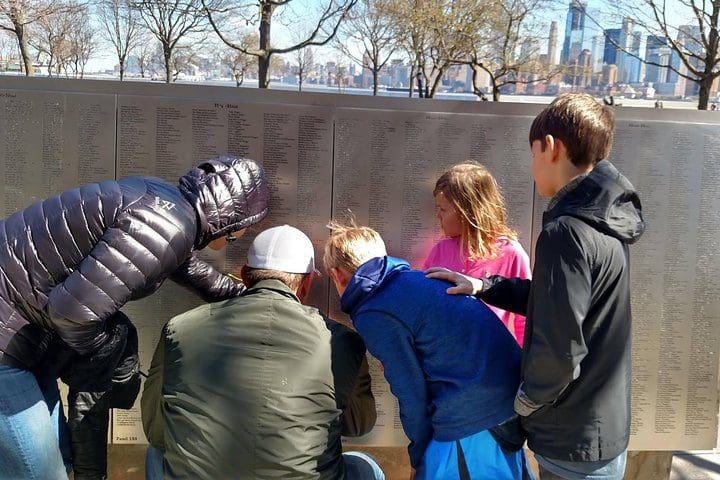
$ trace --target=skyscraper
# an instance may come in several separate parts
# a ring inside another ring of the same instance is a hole
[[[616,63],[618,67],[618,83],[630,83],[630,70],[632,66],[632,62],[629,62],[630,55],[626,53],[631,50],[633,39],[633,22],[630,18],[626,17],[622,20],[622,25],[618,41],[618,49],[616,59]]]
[[[552,65],[556,62],[558,34],[558,30],[557,21],[552,21],[550,27],[550,31],[548,43],[548,50],[547,52],[548,64]]]
[[[565,34],[563,48],[561,55],[561,64],[565,65],[571,62],[576,62],[583,48],[583,39],[585,27],[586,16],[585,12],[586,8],[586,3],[581,0],[571,0],[569,6],[566,22]]]
[[[608,29],[604,31],[605,38],[604,48],[603,63],[609,65],[617,65],[617,55],[618,49],[617,45],[619,44],[621,29]]]
[[[667,38],[663,36],[657,36],[651,35],[647,37],[645,55],[645,61],[663,65],[668,65],[670,61],[670,47],[669,49]],[[663,83],[667,82],[668,76],[668,68],[655,65],[648,63],[646,69],[645,81],[655,83]]]
[[[627,83],[640,83],[644,81],[645,74],[644,63],[640,60],[641,56],[641,52],[645,50],[645,38],[642,33],[642,32],[633,32],[630,53],[626,56],[627,74]]]

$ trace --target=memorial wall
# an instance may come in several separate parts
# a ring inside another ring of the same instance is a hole
[[[512,224],[530,255],[546,202],[534,196],[527,131],[541,105],[420,100],[280,92],[214,87],[0,77],[0,161],[2,165],[0,215],[4,217],[38,200],[83,183],[132,175],[154,175],[173,182],[197,163],[217,155],[243,155],[263,163],[271,183],[270,215],[243,238],[221,251],[202,255],[223,271],[238,271],[252,236],[266,227],[287,222],[307,232],[320,260],[330,218],[343,219],[350,210],[360,223],[376,228],[386,240],[390,254],[405,258],[418,268],[440,233],[434,214],[432,191],[436,178],[449,166],[470,158],[487,165],[504,191]],[[618,108],[615,144],[610,158],[639,190],[648,227],[640,242],[631,248],[633,303],[633,414],[631,450],[678,450],[707,449],[716,446],[718,401],[718,349],[720,341],[720,118],[716,112],[679,111]],[[124,310],[140,329],[141,368],[146,371],[163,324],[173,316],[199,304],[199,300],[168,280],[157,294],[125,306]],[[380,417],[374,431],[352,443],[380,446],[406,445],[396,406],[377,361],[370,360]],[[138,401],[134,410],[113,412],[112,439],[113,443],[144,443]],[[337,296],[324,275],[315,285],[311,302],[338,320],[348,321],[339,310]]]

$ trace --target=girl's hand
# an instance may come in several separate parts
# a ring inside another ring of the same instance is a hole
[[[416,470],[413,468],[411,468],[409,480],[414,480],[416,474]]]
[[[482,280],[467,276],[460,273],[451,271],[447,269],[439,267],[432,267],[425,271],[426,277],[448,281],[457,285],[449,288],[445,291],[449,294],[454,294],[475,295],[483,290],[483,284]]]

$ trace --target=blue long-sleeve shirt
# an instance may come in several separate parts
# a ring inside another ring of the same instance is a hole
[[[415,469],[420,465],[428,442],[433,438],[440,441],[456,440],[497,425],[513,415],[513,399],[519,383],[520,349],[508,330],[485,304],[469,296],[452,296],[445,294],[449,283],[426,278],[422,272],[410,270],[406,261],[390,257],[374,258],[359,267],[341,298],[342,310],[349,314],[371,353],[383,363],[385,376],[393,393],[399,400],[401,420],[406,434],[412,443],[408,447],[411,464]]]

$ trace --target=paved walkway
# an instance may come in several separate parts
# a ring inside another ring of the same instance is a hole
[[[671,470],[670,480],[720,480],[720,450],[709,450],[710,451],[675,452],[673,459]]]

